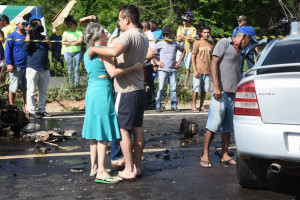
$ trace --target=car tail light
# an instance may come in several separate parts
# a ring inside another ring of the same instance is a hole
[[[244,83],[239,86],[238,86],[235,98],[234,110],[234,114],[237,115],[256,116],[261,116],[261,115],[258,103],[257,98],[254,81],[251,81]]]

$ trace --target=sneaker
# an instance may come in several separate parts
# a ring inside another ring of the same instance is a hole
[[[120,167],[125,165],[125,161],[124,157],[122,158],[121,158],[118,160],[113,160],[115,161],[111,160],[111,166],[114,167]]]
[[[43,117],[38,113],[37,112],[31,113],[29,111],[29,117],[32,118],[36,119],[40,119]]]
[[[41,115],[43,117],[51,117],[52,115],[46,112],[41,112],[37,114]]]
[[[177,112],[181,112],[181,110],[176,107],[175,108],[171,108],[172,111]]]
[[[163,111],[161,107],[156,107],[156,112],[162,112]]]

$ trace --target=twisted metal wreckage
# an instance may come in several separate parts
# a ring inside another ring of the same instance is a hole
[[[1,97],[0,98],[0,136],[8,136],[12,131],[14,135],[19,135],[21,130],[30,122],[24,111],[20,108],[16,106],[7,105],[7,100]],[[31,133],[24,134],[20,140],[30,143],[40,143],[53,146],[61,150],[69,150],[69,147],[61,147],[57,144],[54,144],[54,142],[58,142],[63,140],[72,138],[77,132],[73,130],[63,130],[56,128],[52,131],[42,131],[30,130]],[[48,149],[42,148],[38,145],[35,150],[36,153],[46,153]]]

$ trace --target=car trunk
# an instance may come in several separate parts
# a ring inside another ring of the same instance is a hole
[[[288,68],[284,67],[283,70],[279,68],[275,68],[261,69],[263,70],[254,78],[257,97],[260,110],[261,114],[262,121],[265,123],[290,124],[300,124],[300,76],[299,67],[291,67],[289,71]]]

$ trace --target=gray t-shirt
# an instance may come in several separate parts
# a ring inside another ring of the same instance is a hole
[[[218,68],[218,70],[220,89],[224,92],[235,93],[237,88],[237,86],[240,80],[239,70],[240,62],[240,54],[238,54],[237,50],[233,45],[232,39],[229,37],[228,39],[224,38],[219,41],[216,45],[213,51],[212,55],[221,58]]]
[[[162,68],[158,68],[159,71],[171,72],[176,71],[175,67],[176,61],[176,53],[178,49],[183,51],[184,47],[180,45],[180,43],[176,41],[171,41],[173,42],[169,43],[165,41],[160,41],[154,45],[153,49],[160,52],[159,54],[160,56],[160,61],[164,63],[164,67]]]
[[[124,63],[119,63],[118,67],[120,68],[124,67],[128,67],[132,66],[138,62],[144,63],[148,51],[149,43],[147,37],[143,34],[141,30],[137,28],[134,28],[122,33],[119,38],[118,42],[123,44],[125,47],[125,52],[123,53]],[[135,91],[144,89],[144,84],[143,69],[137,71],[133,71],[123,76],[117,77],[114,80],[114,87],[116,92],[127,93]]]

